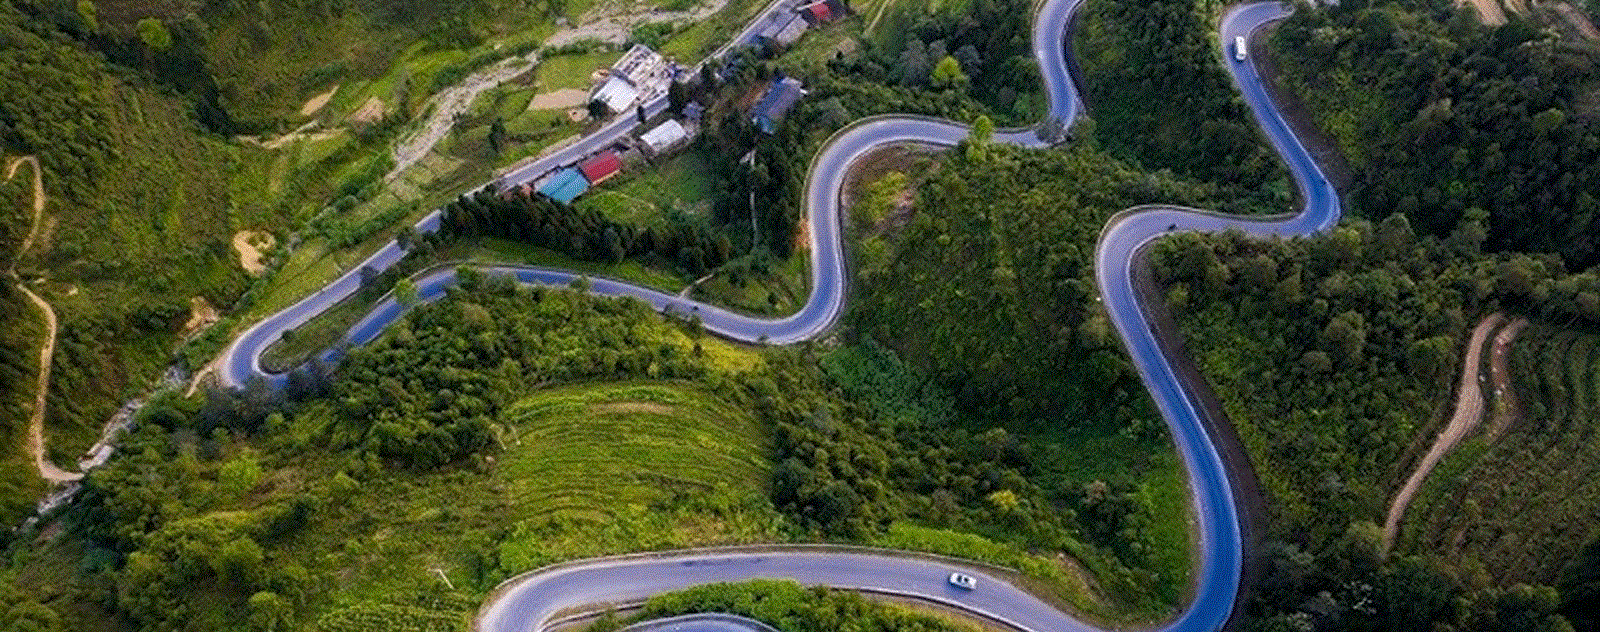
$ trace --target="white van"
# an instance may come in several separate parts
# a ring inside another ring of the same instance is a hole
[[[1242,62],[1246,59],[1248,50],[1245,38],[1242,36],[1237,36],[1234,38],[1235,56],[1236,61]]]

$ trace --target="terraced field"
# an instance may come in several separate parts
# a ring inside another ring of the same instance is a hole
[[[766,434],[751,416],[698,389],[670,384],[626,383],[618,385],[598,385],[551,389],[518,403],[503,416],[511,434],[503,438],[510,448],[500,470],[505,480],[518,481],[521,491],[514,500],[529,515],[562,515],[582,519],[609,520],[632,505],[651,507],[675,496],[699,495],[720,488],[765,491],[770,471]]]
[[[1487,565],[1502,582],[1554,582],[1577,550],[1600,530],[1600,396],[1600,336],[1543,325],[1533,325],[1521,333],[1511,352],[1510,365],[1516,408],[1511,410],[1501,401],[1490,401],[1491,418],[1479,435],[1470,438],[1432,474],[1403,529],[1402,548],[1416,553],[1431,552],[1450,557],[1473,557]],[[1510,414],[1503,426],[1494,414]]]

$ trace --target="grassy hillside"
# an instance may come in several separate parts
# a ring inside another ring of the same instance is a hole
[[[1600,508],[1600,428],[1596,423],[1600,400],[1600,336],[1539,324],[1521,332],[1511,352],[1512,395],[1516,400],[1516,410],[1494,409],[1498,415],[1512,415],[1500,434],[1486,420],[1484,432],[1463,444],[1429,479],[1423,495],[1427,504],[1413,508],[1404,530],[1404,542],[1410,550],[1479,560],[1505,581],[1555,584],[1582,546],[1600,534],[1594,515]]]

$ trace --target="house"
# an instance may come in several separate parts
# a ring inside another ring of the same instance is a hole
[[[799,14],[793,13],[778,13],[757,34],[758,41],[764,41],[773,47],[786,47],[795,43],[804,33],[808,26],[807,20]]]
[[[613,113],[620,113],[628,110],[638,98],[639,94],[636,88],[625,79],[619,76],[613,75],[593,93],[592,100],[600,100]]]
[[[813,25],[818,25],[830,23],[846,14],[848,7],[840,0],[823,0],[801,7],[799,11],[801,16]]]
[[[687,133],[684,127],[674,119],[670,119],[665,122],[646,132],[639,138],[649,148],[651,152],[658,155],[666,152],[687,138]]]
[[[791,77],[780,76],[775,79],[750,113],[752,122],[764,133],[771,134],[775,131],[777,122],[792,108],[805,93],[802,82]]]
[[[539,187],[538,191],[556,201],[567,204],[587,190],[590,185],[581,172],[577,169],[569,167],[559,171]]]
[[[670,66],[660,54],[646,46],[636,44],[619,59],[611,68],[611,76],[621,77],[636,87],[648,85],[654,80],[664,77],[670,78],[671,72]]]
[[[620,172],[622,164],[620,159],[614,151],[607,150],[579,164],[577,168],[587,180],[590,186],[598,185]]]

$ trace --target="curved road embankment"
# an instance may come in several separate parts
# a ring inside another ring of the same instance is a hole
[[[1266,238],[1305,235],[1328,229],[1337,221],[1341,210],[1333,187],[1273,105],[1253,65],[1231,58],[1234,36],[1251,37],[1259,27],[1290,15],[1289,6],[1271,2],[1239,6],[1225,14],[1219,33],[1219,61],[1228,70],[1262,132],[1289,169],[1306,205],[1299,213],[1267,218],[1236,217],[1197,209],[1155,205],[1128,210],[1111,219],[1097,243],[1096,266],[1102,300],[1149,392],[1168,424],[1187,468],[1199,534],[1200,562],[1191,605],[1159,630],[1197,632],[1218,630],[1228,621],[1239,587],[1242,552],[1239,516],[1227,470],[1192,398],[1156,339],[1134,284],[1134,265],[1143,247],[1174,231],[1214,232],[1232,230]],[[482,611],[477,628],[485,632],[541,631],[555,615],[600,603],[634,602],[658,593],[710,582],[777,578],[934,600],[1025,631],[1044,632],[1096,630],[1007,582],[979,571],[979,589],[963,592],[945,583],[950,564],[863,553],[686,552],[674,555],[578,562],[518,578],[499,589]],[[843,308],[846,288],[838,200],[849,164],[871,149],[902,142],[951,147],[967,135],[967,126],[923,117],[890,116],[863,120],[836,134],[814,160],[806,182],[813,294],[799,313],[780,319],[755,318],[610,279],[592,279],[591,291],[601,295],[635,297],[661,310],[696,314],[708,330],[736,340],[782,344],[815,338],[833,325]],[[256,378],[281,383],[285,376],[263,372],[258,357],[270,342],[359,289],[358,268],[307,299],[251,328],[228,349],[222,374],[227,384],[238,386]],[[1034,22],[1034,48],[1050,101],[1050,119],[1074,121],[1080,103],[1064,60],[1066,24],[1081,0],[1045,0]],[[388,298],[349,332],[346,345],[364,345],[405,312],[403,306]],[[563,286],[583,275],[549,268],[495,265],[486,272],[512,275],[524,283]],[[417,284],[422,300],[436,299],[456,278],[452,269],[419,277]],[[994,141],[1041,147],[1037,132],[1008,129],[995,135]],[[404,252],[393,242],[363,264],[381,270],[398,261]],[[573,147],[605,145],[605,136],[629,131],[613,126]],[[511,181],[543,173],[543,161],[508,176]],[[439,214],[433,213],[416,227],[425,232],[438,229]]]

